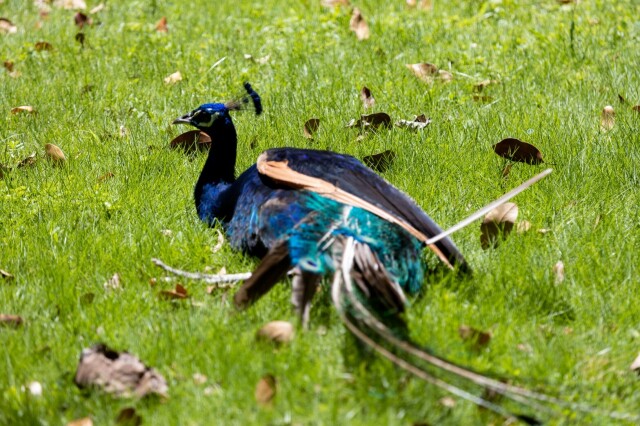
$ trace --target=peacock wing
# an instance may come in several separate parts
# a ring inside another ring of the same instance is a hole
[[[334,200],[364,209],[382,218],[398,225],[423,242],[442,232],[441,228],[408,196],[367,167],[354,157],[327,151],[290,148],[278,148],[265,151],[258,158],[257,167],[260,174],[284,186],[312,191]],[[447,266],[457,265],[463,270],[469,269],[464,258],[450,238],[445,238],[429,246]]]

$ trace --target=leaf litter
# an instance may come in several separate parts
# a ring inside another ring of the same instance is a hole
[[[512,161],[521,162],[532,165],[535,165],[543,163],[543,157],[541,151],[539,150],[533,145],[515,138],[506,138],[493,146],[493,149],[496,154]]]
[[[518,208],[515,203],[507,202],[497,207],[486,214],[480,228],[481,232],[480,240],[482,248],[486,250],[491,247],[497,247],[500,240],[504,240],[512,230],[518,215]]]
[[[370,31],[367,23],[359,8],[353,8],[352,15],[350,21],[350,30],[354,32],[358,40],[367,40],[370,36]]]
[[[320,125],[320,119],[316,118],[311,118],[305,122],[303,128],[303,133],[304,137],[308,139],[313,140],[315,131],[316,133]]]

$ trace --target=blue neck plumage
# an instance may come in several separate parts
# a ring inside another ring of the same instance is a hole
[[[235,181],[235,170],[237,147],[237,136],[235,128],[232,122],[231,117],[227,115],[214,123],[212,127],[205,129],[200,129],[211,137],[212,142],[208,156],[194,190],[194,195],[197,212],[201,218],[210,215],[209,207],[203,205],[203,192],[211,186],[217,187],[221,190],[229,184]],[[210,198],[211,194],[207,194],[206,198]],[[210,204],[209,200],[204,204]]]

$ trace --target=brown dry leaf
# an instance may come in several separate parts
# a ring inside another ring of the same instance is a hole
[[[103,284],[104,289],[107,290],[116,290],[121,288],[120,278],[118,273],[115,273],[108,281]]]
[[[638,105],[634,105],[631,109],[636,112],[640,113],[640,104]]]
[[[431,122],[430,118],[428,118],[423,114],[417,115],[411,120],[400,120],[394,124],[398,127],[404,128],[408,128],[414,130],[421,130],[428,126]]]
[[[494,84],[498,84],[496,80],[487,79],[475,84],[473,87],[474,91],[479,92],[481,92],[487,87]]]
[[[273,321],[266,324],[257,331],[256,338],[271,341],[277,343],[289,343],[294,337],[294,328],[292,324],[286,321]]]
[[[447,408],[451,408],[455,407],[456,403],[455,399],[449,396],[445,396],[438,401],[441,405]]]
[[[4,61],[3,64],[4,68],[9,72],[13,72],[14,68],[14,62],[10,61]]]
[[[81,12],[77,12],[74,17],[74,21],[76,26],[78,26],[81,30],[85,25],[89,26],[93,24],[93,19],[89,17],[85,14]]]
[[[578,0],[557,0],[558,3],[562,4],[566,4],[577,3]]]
[[[110,171],[105,174],[101,176],[97,179],[100,183],[112,178],[115,176],[112,172],[111,173]]]
[[[160,20],[156,23],[155,28],[157,32],[164,32],[164,33],[168,32],[167,18],[163,16]]]
[[[519,140],[515,138],[506,138],[493,146],[493,149],[496,154],[502,157],[513,161],[527,163],[525,164],[535,165],[543,163],[543,157],[541,152],[534,146],[528,143]]]
[[[490,341],[492,337],[491,332],[482,331],[466,325],[461,325],[458,330],[459,334],[463,341],[466,341],[472,343],[476,349],[479,349],[486,346]]]
[[[622,94],[618,94],[618,99],[621,104],[626,104],[627,102],[625,98]]]
[[[168,76],[163,80],[165,84],[174,84],[182,80],[183,79],[181,74],[180,71],[176,71]]]
[[[12,280],[14,279],[14,275],[4,270],[0,269],[0,277],[8,281]]]
[[[612,106],[608,105],[603,108],[601,115],[601,119],[600,123],[602,131],[608,131],[614,128],[615,120],[615,114],[614,110]]]
[[[353,10],[352,15],[350,21],[350,29],[355,33],[358,40],[364,40],[370,38],[370,33],[368,25],[365,20],[359,8],[355,7]]]
[[[389,115],[383,112],[379,112],[366,115],[361,115],[360,119],[358,120],[353,119],[348,123],[346,127],[359,127],[365,129],[375,129],[381,126],[387,127],[391,127],[391,119]]]
[[[168,387],[164,378],[152,368],[145,365],[136,357],[126,352],[119,353],[103,344],[97,344],[89,348],[83,349],[74,379],[75,384],[80,388],[95,387],[118,396],[132,396],[143,397],[149,394],[167,395]]]
[[[67,160],[62,150],[56,145],[47,143],[45,146],[45,157],[50,160],[51,160],[54,165],[62,165]]]
[[[349,0],[321,0],[321,5],[325,7],[348,6],[350,5],[350,4]]]
[[[640,375],[640,353],[638,356],[631,365],[630,368],[633,371],[635,371],[639,373]]]
[[[375,102],[375,100],[371,93],[370,89],[365,86],[363,86],[360,92],[360,97],[363,103],[364,108],[370,108],[374,106]]]
[[[491,247],[497,247],[501,238],[503,241],[511,231],[516,221],[518,213],[518,206],[514,203],[508,202],[497,207],[486,214],[480,228],[481,232],[480,240],[482,249],[487,249]]]
[[[320,124],[320,120],[317,118],[311,118],[304,123],[303,132],[304,137],[308,139],[313,139],[313,135],[318,129]]]
[[[170,144],[170,147],[174,149],[178,148],[182,149],[186,152],[203,151],[207,151],[211,145],[211,137],[207,134],[198,130],[191,130],[180,135],[173,139]]]
[[[26,113],[35,114],[36,110],[32,107],[34,106],[19,106],[11,109],[10,112],[15,115],[18,114],[22,113]]]
[[[188,293],[185,287],[184,287],[179,283],[177,283],[174,290],[161,290],[160,295],[167,299],[185,299],[189,297]]]
[[[86,2],[83,0],[57,0],[54,2],[54,6],[57,7],[66,9],[70,10],[75,9],[86,9]]]
[[[562,283],[564,281],[565,277],[564,263],[562,261],[558,261],[553,267],[552,270],[555,277],[555,283],[558,284]]]
[[[21,168],[31,166],[35,164],[37,160],[36,155],[36,153],[32,153],[18,163],[17,168]]]
[[[428,63],[417,63],[415,64],[406,64],[406,67],[412,71],[414,75],[423,81],[428,83],[432,83],[435,77],[438,73],[438,68],[434,64]]]
[[[262,405],[266,405],[270,404],[273,399],[276,395],[277,389],[277,382],[275,377],[271,374],[267,374],[260,379],[256,386],[254,395],[256,400],[258,404]]]
[[[388,169],[395,157],[395,153],[391,150],[387,150],[380,153],[375,154],[363,157],[363,162],[368,166],[373,169],[379,172],[383,172]]]
[[[6,326],[17,327],[21,325],[22,325],[23,321],[22,317],[18,316],[19,315],[4,314],[0,314],[0,326]]]
[[[78,43],[80,43],[83,48],[84,46],[85,38],[85,34],[81,32],[80,32],[76,34],[75,39]]]
[[[0,33],[7,34],[12,34],[17,32],[17,26],[10,21],[9,19],[2,17],[0,17]]]
[[[49,43],[45,41],[40,41],[35,43],[35,50],[39,52],[42,51],[49,51],[53,50],[53,46]]]
[[[516,224],[516,229],[517,233],[524,233],[528,232],[531,228],[531,224],[529,221],[523,220],[525,221],[518,222],[517,226]]]
[[[89,417],[84,417],[86,418],[81,418],[76,420],[70,421],[72,422],[67,423],[67,426],[93,426],[93,422],[91,418]]]
[[[118,414],[116,421],[116,425],[135,426],[139,426],[143,424],[142,418],[136,411],[134,407],[124,407]]]

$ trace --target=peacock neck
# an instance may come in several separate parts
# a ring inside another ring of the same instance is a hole
[[[235,128],[230,117],[226,117],[210,128],[203,131],[209,135],[212,141],[208,156],[195,187],[194,196],[197,210],[200,213],[202,197],[206,185],[210,185],[217,186],[229,184],[235,181],[235,169],[237,146],[237,136]]]

